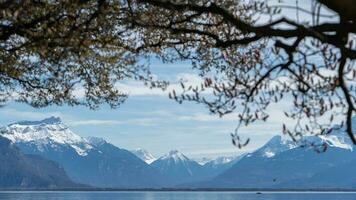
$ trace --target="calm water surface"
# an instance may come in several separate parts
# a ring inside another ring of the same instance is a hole
[[[257,194],[254,192],[0,192],[0,200],[60,200],[64,199],[75,200],[102,200],[100,199],[109,200],[114,199],[121,200],[261,200],[259,199],[268,200],[307,200],[356,200],[356,193],[295,193],[291,192],[275,193],[267,193]]]

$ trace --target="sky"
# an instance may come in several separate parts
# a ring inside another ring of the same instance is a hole
[[[241,135],[245,138],[251,138],[251,143],[246,147],[240,150],[232,145],[230,134],[235,129],[237,122],[235,114],[228,115],[222,118],[209,114],[208,110],[204,105],[188,102],[180,104],[168,98],[168,92],[175,88],[179,90],[178,85],[180,79],[196,85],[202,81],[191,68],[190,63],[163,64],[157,62],[152,64],[152,72],[160,79],[169,80],[171,84],[166,92],[158,89],[150,89],[136,82],[121,82],[119,87],[129,93],[129,98],[118,109],[112,109],[105,105],[96,110],[81,106],[72,107],[66,106],[52,106],[40,109],[33,108],[27,105],[18,103],[10,103],[0,109],[0,126],[23,120],[39,120],[53,116],[60,117],[65,124],[74,132],[82,136],[94,136],[103,138],[116,146],[130,150],[140,148],[145,149],[158,157],[175,148],[189,157],[198,159],[204,157],[212,158],[223,155],[230,156],[252,151],[266,142],[272,136],[280,133],[283,116],[280,104],[270,110],[271,116],[267,123],[261,123],[242,130]]]
[[[191,68],[190,63],[182,63],[166,64],[155,62],[151,66],[152,71],[159,79],[168,80],[172,83],[166,92],[159,90],[152,90],[136,82],[123,82],[118,85],[131,95],[118,109],[112,109],[102,105],[99,110],[91,110],[86,107],[53,106],[40,109],[36,109],[24,104],[11,103],[0,109],[0,126],[23,120],[39,120],[53,116],[60,117],[64,123],[68,125],[71,130],[82,136],[94,136],[103,138],[116,146],[130,150],[140,148],[145,149],[158,157],[174,149],[178,150],[191,158],[214,157],[225,155],[238,155],[246,152],[250,152],[261,146],[274,135],[281,134],[282,123],[289,123],[283,114],[283,110],[290,108],[289,102],[285,101],[271,106],[269,110],[270,117],[267,122],[255,124],[241,130],[240,134],[244,138],[251,138],[250,144],[242,149],[232,146],[230,134],[238,126],[235,114],[228,115],[222,118],[210,115],[207,108],[200,104],[186,102],[181,105],[168,98],[168,92],[177,87],[179,80],[183,79],[197,85],[201,80]],[[310,1],[301,1],[304,6],[310,8]],[[285,12],[285,16],[295,16]]]

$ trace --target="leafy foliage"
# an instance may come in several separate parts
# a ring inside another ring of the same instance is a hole
[[[10,99],[31,104],[36,107],[41,107],[53,104],[85,105],[95,108],[100,104],[106,103],[113,107],[117,106],[126,99],[127,94],[117,89],[115,85],[118,81],[128,78],[138,79],[155,84],[146,66],[137,64],[137,55],[133,54],[126,45],[130,43],[130,39],[124,30],[122,18],[119,14],[121,7],[117,1],[72,1],[62,0],[60,1],[3,1],[0,5],[0,55],[1,59],[0,68],[0,101],[5,102]],[[80,94],[74,92],[78,90]]]

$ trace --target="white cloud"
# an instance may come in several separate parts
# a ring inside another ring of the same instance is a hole
[[[127,93],[132,96],[167,96],[170,91],[174,90],[178,93],[182,92],[182,87],[181,89],[180,81],[184,82],[188,85],[196,86],[201,84],[203,80],[198,75],[185,73],[181,73],[176,76],[175,80],[168,80],[171,81],[171,82],[165,91],[161,89],[156,88],[152,88],[152,89],[146,86],[142,83],[137,81],[132,81],[124,83],[117,83],[116,85],[119,90]]]
[[[152,126],[157,125],[156,121],[158,120],[155,118],[137,118],[139,119],[120,120],[100,120],[96,119],[80,120],[74,120],[68,121],[68,124],[71,126],[96,126],[106,126],[125,125],[129,125],[148,126]]]
[[[188,84],[193,85],[200,85],[204,80],[199,76],[195,74],[189,73],[181,73],[176,76],[176,82],[181,81],[182,81]]]
[[[184,82],[188,85],[196,86],[201,84],[203,80],[202,78],[195,74],[184,73],[180,73],[176,75],[176,77],[172,80],[167,80],[171,82],[170,83],[166,90],[164,90],[157,88],[150,88],[139,81],[128,81],[116,83],[116,88],[120,91],[128,94],[131,96],[168,96],[168,93],[174,90],[178,93],[182,92],[182,87],[181,89],[180,81]],[[79,98],[83,98],[85,94],[85,92],[84,88],[80,87],[78,87],[73,93],[73,95]]]
[[[75,120],[77,121],[72,121],[68,122],[69,125],[74,126],[91,125],[117,125],[125,123],[123,121],[113,120]]]
[[[251,146],[247,146],[241,149],[236,148],[232,144],[230,148],[226,148],[214,149],[216,148],[210,149],[204,149],[193,151],[185,152],[189,155],[195,157],[202,157],[202,155],[208,156],[209,157],[226,156],[230,156],[234,155],[234,156],[249,152],[251,152],[255,150],[255,147]]]
[[[138,118],[140,119],[135,119],[127,120],[126,123],[135,125],[144,126],[155,126],[159,125],[159,121],[161,121],[160,119],[156,118]]]
[[[203,122],[216,121],[237,121],[237,114],[228,114],[221,117],[217,116],[219,115],[205,114],[193,114],[195,115],[190,115],[180,116],[179,115],[178,120],[187,121],[199,121]]]
[[[6,116],[9,118],[11,117],[16,118],[19,120],[40,120],[53,116],[59,117],[63,119],[63,118],[67,118],[70,116],[66,115],[65,115],[60,112],[37,112],[25,111],[21,111],[14,109],[2,108],[0,111],[1,115]]]
[[[132,82],[122,83],[117,83],[116,86],[118,90],[131,96],[161,96],[168,95],[167,91],[163,91],[162,89],[154,88],[152,88],[152,89],[146,86],[142,83],[141,82],[137,82],[131,81]]]

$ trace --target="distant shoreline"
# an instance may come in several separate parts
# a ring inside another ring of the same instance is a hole
[[[313,193],[322,192],[326,193],[330,192],[331,193],[336,192],[334,193],[341,192],[356,192],[356,189],[265,189],[261,188],[251,189],[247,189],[225,188],[201,188],[193,189],[181,188],[183,189],[175,188],[162,188],[158,189],[152,188],[141,189],[107,188],[71,188],[49,189],[38,189],[34,188],[28,189],[11,188],[7,189],[3,188],[5,189],[0,189],[0,193],[9,192],[250,192],[263,193],[263,192],[267,193],[276,192],[276,193],[281,192],[281,193],[286,192],[309,192]]]

